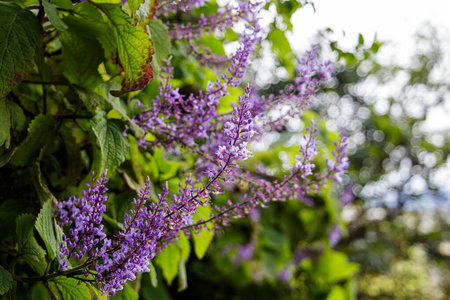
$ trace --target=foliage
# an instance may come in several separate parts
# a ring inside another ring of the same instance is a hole
[[[336,246],[361,265],[361,272],[357,277],[359,288],[358,298],[365,299],[384,298],[407,299],[444,299],[448,291],[448,252],[444,251],[448,233],[448,222],[445,217],[448,213],[448,194],[445,182],[450,141],[447,128],[429,127],[434,118],[433,111],[442,110],[445,105],[449,87],[445,79],[435,75],[445,73],[445,57],[437,37],[437,29],[425,25],[416,37],[417,48],[406,65],[381,63],[376,52],[386,46],[375,40],[371,46],[361,41],[355,50],[342,50],[336,42],[330,41],[331,48],[338,54],[341,66],[337,66],[336,81],[323,95],[324,111],[328,115],[330,128],[345,128],[349,136],[350,168],[347,180],[352,182],[356,201],[346,207],[342,213],[348,225],[348,231]]]
[[[247,276],[235,275],[234,280],[248,283],[254,275],[269,285],[281,278],[287,288],[282,297],[296,297],[306,291],[312,297],[353,298],[351,280],[359,266],[349,262],[344,254],[330,249],[336,243],[342,206],[334,188],[348,166],[345,137],[328,131],[320,117],[309,109],[319,88],[330,80],[333,68],[329,62],[319,60],[315,46],[294,64],[284,32],[290,26],[289,15],[303,5],[293,0],[287,11],[283,3],[243,2],[222,4],[200,1],[165,2],[147,1],[90,1],[73,3],[67,0],[0,2],[1,41],[0,106],[1,229],[0,290],[2,297],[72,299],[116,297],[158,299],[168,296],[164,280],[169,287],[178,275],[178,292],[187,289],[186,263],[194,254],[198,259],[214,257],[214,268],[229,268],[223,260],[232,257],[246,268]],[[264,96],[244,79],[245,72],[267,37],[293,76],[292,82],[276,93]],[[265,138],[283,131],[294,119],[303,125],[290,129],[290,139],[272,146],[271,151],[257,151],[257,143],[265,145]],[[268,30],[260,25],[259,12],[275,4],[287,27],[274,23]],[[248,240],[249,225],[256,233],[263,225],[262,238],[252,234],[249,244],[236,250],[234,243]],[[251,222],[236,222],[237,230],[222,229],[233,221],[248,215]],[[236,48],[226,56],[224,47],[232,44]],[[289,216],[281,223],[276,222],[279,214]],[[226,239],[213,238],[224,231]],[[304,251],[315,254],[302,257]]]

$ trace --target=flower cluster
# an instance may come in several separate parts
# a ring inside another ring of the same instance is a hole
[[[240,107],[235,106],[231,115],[224,120],[223,130],[223,134],[225,141],[224,145],[219,145],[218,149],[215,153],[219,160],[219,166],[223,167],[226,163],[232,159],[239,161],[246,160],[248,157],[248,151],[247,146],[248,142],[254,134],[252,113],[250,112],[251,104],[249,101],[249,97],[251,90],[251,86],[247,84],[244,97],[239,97]]]
[[[306,54],[303,58],[299,59],[296,69],[298,76],[293,79],[293,84],[289,84],[286,88],[286,91],[280,91],[280,97],[285,100],[296,103],[292,100],[298,99],[297,105],[301,109],[308,108],[316,92],[319,87],[330,80],[333,73],[334,73],[334,69],[330,61],[318,61],[317,56],[318,49],[314,45]]]
[[[110,293],[114,295],[117,291],[122,289],[124,283],[128,280],[132,280],[136,279],[136,274],[140,272],[149,272],[149,260],[153,258],[156,254],[158,241],[162,236],[166,221],[165,218],[168,206],[167,197],[168,191],[165,187],[163,194],[159,196],[159,202],[151,202],[149,206],[144,205],[150,198],[151,188],[150,181],[147,179],[145,189],[140,191],[138,199],[133,199],[133,203],[136,208],[125,215],[124,228],[116,235],[114,241],[106,237],[103,241],[103,245],[94,251],[94,257],[96,276],[97,282],[101,284],[104,293]]]
[[[284,89],[279,91],[278,95],[271,94],[266,97],[260,97],[256,94],[252,94],[252,100],[255,104],[253,114],[263,116],[259,122],[263,124],[258,130],[259,135],[264,134],[264,131],[278,130],[283,127],[287,117],[295,118],[299,118],[304,110],[309,108],[315,98],[316,93],[320,86],[324,84],[330,80],[334,71],[330,61],[323,61],[318,59],[318,50],[316,46],[313,46],[302,58],[298,60],[298,64],[296,67],[297,75],[294,79],[292,84],[288,84]],[[267,112],[273,112],[270,114]]]
[[[310,205],[315,203],[307,196],[317,191],[329,179],[341,180],[343,172],[348,166],[346,155],[346,141],[343,137],[327,162],[329,167],[321,173],[316,171],[313,160],[318,151],[316,144],[317,123],[312,122],[296,157],[294,166],[281,182],[241,169],[239,163],[249,157],[248,143],[258,139],[267,131],[284,122],[284,115],[275,120],[268,117],[268,111],[289,107],[288,116],[299,116],[304,109],[309,106],[319,86],[329,79],[333,71],[329,62],[320,62],[317,58],[317,49],[313,48],[304,58],[299,60],[298,73],[293,84],[288,86],[276,96],[259,97],[248,84],[243,95],[230,113],[219,115],[217,108],[222,98],[228,94],[229,87],[239,87],[250,62],[250,56],[262,35],[258,22],[258,13],[262,4],[251,2],[230,3],[227,7],[218,9],[217,14],[209,17],[201,16],[197,24],[169,25],[171,39],[186,42],[186,53],[192,54],[201,63],[214,66],[222,71],[215,81],[209,82],[204,90],[185,95],[172,86],[173,68],[169,59],[161,68],[159,93],[151,102],[151,107],[141,107],[145,110],[133,118],[134,122],[156,138],[151,142],[142,137],[138,142],[141,147],[163,147],[166,153],[181,153],[181,149],[190,149],[195,156],[193,174],[187,174],[179,187],[178,193],[170,196],[168,186],[162,187],[162,193],[152,199],[151,182],[147,180],[144,188],[133,201],[135,207],[126,214],[122,230],[108,236],[103,232],[102,215],[105,211],[106,176],[92,182],[81,198],[72,197],[66,201],[56,204],[60,225],[71,227],[61,246],[61,267],[66,270],[69,258],[86,259],[83,265],[87,274],[93,274],[104,293],[116,294],[127,280],[135,280],[137,272],[149,272],[148,264],[151,259],[178,236],[181,231],[199,230],[210,224],[216,227],[228,224],[232,218],[239,218],[272,201],[285,201],[289,199],[296,199]],[[213,55],[208,48],[195,44],[203,35],[219,30],[224,30],[239,22],[244,24],[235,53],[229,58]],[[248,189],[222,207],[215,206],[210,195],[222,192],[220,181],[233,186],[238,180],[248,183]],[[157,9],[160,14],[167,15],[178,10],[184,11],[204,5],[204,0],[188,0],[180,2],[178,7],[163,4]],[[193,216],[199,208],[208,205],[214,208],[209,219],[194,221]],[[242,259],[252,257],[255,245],[253,241],[246,246],[238,249]]]
[[[241,82],[249,63],[249,56],[254,47],[259,40],[257,33],[258,29],[247,27],[242,37],[241,45],[230,60],[230,64],[226,70],[213,82],[209,82],[205,91],[199,90],[198,95],[191,94],[185,95],[180,94],[179,90],[172,87],[170,81],[173,77],[172,73],[173,69],[169,60],[166,61],[166,65],[162,69],[159,94],[152,102],[152,107],[140,114],[134,117],[134,121],[145,130],[151,132],[158,137],[164,137],[164,139],[157,139],[157,143],[169,149],[173,149],[176,144],[191,147],[195,145],[195,139],[205,141],[218,130],[216,121],[218,117],[217,108],[221,98],[228,94],[228,87],[237,87]],[[142,138],[139,144],[144,146],[148,143]],[[172,117],[176,118],[174,122],[166,122],[166,120]]]
[[[336,151],[332,150],[332,155],[334,159],[327,158],[326,160],[328,167],[329,174],[334,174],[333,176],[334,180],[338,182],[342,182],[342,176],[347,168],[349,167],[349,161],[347,156],[347,152],[346,148],[348,144],[345,136],[341,136],[341,139],[339,143],[336,141],[333,142],[336,148]]]
[[[68,267],[68,258],[73,257],[81,260],[85,253],[98,244],[100,240],[104,239],[106,235],[103,231],[102,216],[106,209],[104,202],[108,199],[105,194],[108,189],[104,186],[107,180],[106,173],[95,183],[94,177],[91,185],[88,185],[88,189],[82,192],[82,198],[77,198],[73,195],[67,200],[62,202],[56,203],[57,212],[59,216],[60,226],[71,226],[69,232],[69,236],[63,235],[62,239],[60,257],[61,255],[61,268],[64,269]]]

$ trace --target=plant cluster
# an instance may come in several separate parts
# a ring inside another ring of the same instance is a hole
[[[2,293],[17,291],[20,284],[33,293],[27,283],[42,283],[53,298],[90,298],[90,290],[99,297],[116,294],[144,272],[155,272],[151,261],[156,257],[169,283],[173,278],[172,261],[183,263],[179,253],[172,255],[174,245],[189,244],[188,238],[192,236],[197,257],[202,258],[215,232],[234,219],[253,214],[270,203],[294,200],[313,205],[312,196],[317,194],[334,180],[340,182],[348,165],[345,136],[334,142],[335,149],[325,161],[317,142],[318,124],[311,121],[298,145],[300,153],[292,157],[292,164],[281,178],[272,178],[242,164],[254,155],[249,148],[251,144],[263,140],[268,133],[282,129],[290,119],[301,119],[305,110],[309,109],[319,87],[329,81],[334,71],[331,63],[319,60],[315,46],[299,60],[293,82],[277,93],[261,96],[256,87],[243,81],[252,57],[268,34],[260,24],[260,12],[267,3],[251,1],[230,2],[222,6],[201,1],[162,2],[150,1],[97,2],[91,0],[74,3],[67,0],[0,2],[0,22],[3,28],[1,50],[0,111],[2,115],[0,165],[2,169],[2,210],[10,210],[16,235],[2,237],[2,247],[6,249],[1,259]],[[188,70],[196,74],[195,68],[207,73],[198,85],[187,90],[181,79],[182,61],[188,61]],[[234,35],[234,51],[229,55],[213,52],[214,35]],[[131,201],[129,189],[137,191],[138,196]],[[252,247],[246,247],[243,257],[248,257]],[[157,74],[160,78],[159,84],[150,80]],[[38,231],[40,239],[34,238],[33,227]],[[241,183],[246,183],[246,189],[238,189]],[[332,244],[337,239],[333,232]],[[6,180],[8,171],[12,179]]]

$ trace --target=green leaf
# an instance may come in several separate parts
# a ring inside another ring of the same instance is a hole
[[[150,271],[149,274],[152,287],[156,288],[158,285],[158,280],[156,270],[151,260],[149,262],[149,267]]]
[[[154,48],[154,52],[155,61],[159,64],[168,57],[171,51],[171,42],[166,25],[159,19],[152,19],[150,22],[149,27],[151,39],[155,41]]]
[[[17,166],[24,166],[30,163],[32,159],[36,158],[39,152],[42,147],[49,144],[53,140],[54,136],[54,130],[55,122],[54,118],[50,115],[44,115],[40,114],[30,124],[28,130],[29,134],[19,147],[15,149],[11,159],[11,163]]]
[[[287,237],[283,235],[274,228],[269,226],[264,227],[263,235],[265,243],[266,242],[267,246],[275,250],[280,249],[287,243],[289,242],[289,241]]]
[[[121,91],[112,91],[111,94],[118,97],[132,91],[143,89],[153,76],[151,63],[153,52],[153,44],[148,34],[143,27],[139,25],[135,27],[132,26],[131,18],[120,9],[120,5],[112,4],[96,4],[109,20],[109,25],[114,35],[114,39],[118,54],[119,61],[124,71],[124,78]]]
[[[191,248],[190,249],[190,244],[188,239],[183,231],[180,231],[179,239],[178,240],[178,244],[181,250],[183,256],[184,262],[187,262],[188,258],[189,259]]]
[[[6,99],[4,99],[6,98],[0,99],[0,146],[6,143],[6,144],[5,148],[9,148],[10,138],[10,125],[11,127],[10,121],[10,117],[9,112],[6,105]]]
[[[68,29],[68,26],[61,20],[58,12],[56,8],[47,0],[42,0],[42,5],[50,21],[55,28],[60,31],[64,31]]]
[[[45,180],[42,175],[40,164],[40,160],[41,160],[43,155],[43,151],[42,150],[37,160],[34,164],[32,170],[32,182],[34,186],[37,193],[37,197],[40,201],[42,205],[43,204],[49,199],[50,199],[56,202],[57,200],[48,187]]]
[[[73,7],[73,3],[69,0],[51,0],[52,5],[55,5],[53,6],[58,7],[66,9],[72,9]]]
[[[331,250],[327,250],[322,257],[318,260],[317,264],[316,275],[319,278],[327,278],[328,282],[332,283],[347,279],[349,278],[359,270],[359,265],[355,263],[349,262],[348,263],[347,256],[343,253]]]
[[[55,284],[62,296],[64,300],[90,300],[91,298],[90,294],[89,289],[86,284],[77,279],[60,276],[53,279],[52,280]]]
[[[65,186],[68,186],[75,182],[79,177],[81,173],[82,168],[82,164],[80,150],[79,146],[72,134],[72,132],[66,131],[68,132],[62,131],[62,136],[64,143],[64,148],[66,152],[66,159],[67,163],[66,172],[66,179]]]
[[[15,3],[5,2],[0,2],[0,94],[0,99],[3,98],[30,73],[33,67],[34,48],[41,37],[40,29],[41,27],[35,15],[28,10],[22,8]]]
[[[337,285],[335,285],[330,292],[327,297],[326,300],[347,300],[346,291],[341,287]]]
[[[95,107],[100,107],[105,110],[115,109],[121,116],[127,120],[132,130],[138,138],[143,137],[145,133],[143,129],[136,124],[127,114],[125,104],[122,105],[121,99],[113,96],[109,95],[105,97],[87,88],[79,86],[74,86],[74,87],[80,98],[91,111],[93,111]],[[110,83],[105,83],[100,86],[108,91],[109,91],[108,87]]]
[[[13,279],[10,273],[1,266],[0,267],[0,295],[2,295],[9,291],[12,288],[13,284]]]
[[[272,49],[278,52],[281,57],[284,57],[292,52],[290,44],[286,37],[284,32],[278,29],[274,29],[268,34],[267,39],[269,39],[272,43]]]
[[[6,149],[8,149],[11,141],[10,128],[15,132],[24,130],[26,120],[22,108],[12,101],[8,99],[0,99],[0,146],[4,144]]]
[[[149,275],[144,273],[142,279],[142,284],[141,288],[139,292],[140,299],[145,300],[171,300],[170,294],[168,293],[167,289],[167,285],[163,284],[160,284],[156,286],[152,286],[151,282],[149,281],[151,280]],[[158,270],[158,274],[155,273],[159,281],[163,280],[161,273]]]
[[[179,247],[175,244],[171,244],[170,246],[165,248],[163,252],[158,255],[155,260],[156,264],[162,269],[164,277],[169,286],[173,280],[178,273],[179,263],[181,259],[181,251]]]
[[[89,39],[83,37],[79,35],[68,32],[65,32],[60,35],[60,39],[62,46],[62,52],[64,56],[64,66],[63,73],[71,83],[86,87],[93,88],[101,83],[102,79],[98,71],[98,66],[104,59],[104,51],[100,44],[97,40]]]
[[[102,40],[102,37],[109,31],[107,23],[101,22],[102,18],[101,14],[95,7],[85,1],[84,3],[79,3],[71,9],[77,14],[75,15],[64,16],[63,20],[69,27],[68,31],[72,33],[83,37],[89,39],[97,39]],[[109,51],[105,51],[105,56],[107,52]],[[104,41],[109,44],[106,40]]]
[[[194,241],[194,251],[196,255],[199,259],[203,258],[214,236],[214,233],[208,229],[212,226],[208,225],[208,228],[201,231],[197,234],[194,233],[192,236]],[[204,207],[199,207],[197,210],[198,214],[194,214],[194,218],[197,222],[198,218],[204,219],[202,220],[207,220],[210,216],[211,209],[208,205]]]
[[[122,290],[118,291],[114,298],[114,299],[121,300],[138,300],[139,296],[139,294],[127,284],[124,284]]]
[[[23,214],[16,219],[16,227],[18,250],[18,258],[22,257],[28,263],[41,275],[42,275],[45,270],[46,265],[45,258],[46,253],[44,249],[39,245],[34,236],[34,229],[35,217],[30,214]]]
[[[90,290],[93,291],[98,300],[108,300],[108,295],[106,295],[102,296],[103,292],[101,291],[93,285],[95,283],[88,283]]]
[[[364,38],[362,34],[359,34],[358,42],[358,46],[363,46],[364,44]]]
[[[26,123],[26,119],[24,113],[22,109],[19,105],[12,101],[8,99],[6,101],[6,106],[9,112],[9,113],[11,120],[11,127],[13,131],[14,132],[21,131],[25,129]]]
[[[59,245],[56,238],[52,220],[52,214],[51,210],[52,208],[52,204],[51,200],[47,200],[49,201],[45,202],[39,214],[35,224],[35,227],[40,235],[45,244],[48,254],[51,260],[58,256],[59,250]]]
[[[185,264],[184,260],[182,259],[179,260],[178,277],[178,287],[177,291],[180,292],[186,290],[188,286],[187,279]]]
[[[21,200],[17,199],[13,199],[11,198],[1,203],[0,208],[0,230],[2,233],[0,236],[0,241],[7,241],[14,236],[14,234],[16,231],[16,224],[15,219],[21,214],[25,212],[26,208],[31,208],[25,204]]]
[[[92,120],[92,129],[97,138],[101,152],[101,164],[100,173],[103,174],[105,170],[113,171],[117,167],[125,160],[126,156],[130,150],[130,147],[127,141],[123,136],[118,124],[113,120],[108,120],[104,111],[99,111]]]

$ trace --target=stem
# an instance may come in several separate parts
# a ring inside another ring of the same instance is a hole
[[[54,292],[53,291],[48,284],[47,280],[46,282],[45,280],[43,283],[45,287],[46,287],[49,292],[51,296],[51,299],[54,300],[58,300],[58,298]]]
[[[44,282],[57,277],[60,276],[66,276],[70,277],[70,274],[88,267],[89,266],[93,264],[93,263],[92,259],[88,259],[86,262],[81,265],[68,270],[55,272],[47,275],[30,277],[24,277],[11,273],[10,273],[14,280],[21,282],[31,282],[44,281]]]
[[[51,85],[56,85],[67,86],[71,86],[71,84],[70,83],[58,82],[39,81],[36,80],[24,80],[21,82],[26,83],[34,84]]]
[[[58,115],[54,117],[57,119],[90,119],[94,116],[86,116],[73,114],[71,115]]]

